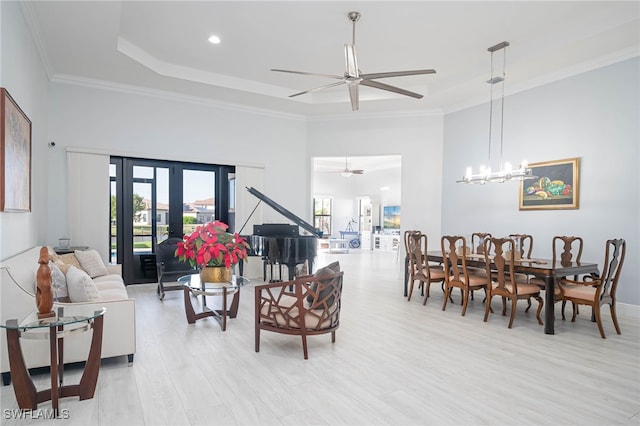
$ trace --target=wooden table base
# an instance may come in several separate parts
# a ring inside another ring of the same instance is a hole
[[[227,287],[224,287],[221,296],[223,300],[223,306],[221,310],[212,309],[206,306],[206,295],[202,295],[203,299],[203,310],[197,314],[195,311],[191,299],[191,294],[198,296],[191,287],[184,285],[184,300],[186,317],[189,324],[193,324],[197,320],[208,317],[213,317],[220,324],[222,331],[226,331],[227,317],[236,318],[238,309],[240,289],[238,288],[233,297],[231,307],[227,310]]]
[[[51,361],[50,365],[51,389],[37,391],[35,386],[28,372],[24,359],[20,342],[20,331],[16,328],[6,328],[10,369],[15,395],[20,409],[26,409],[35,410],[39,403],[50,400],[55,414],[57,417],[59,405],[59,398],[78,396],[80,400],[91,399],[94,395],[99,371],[101,354],[103,323],[103,316],[98,316],[93,321],[93,334],[88,358],[79,384],[63,386],[63,338],[58,339],[59,327],[50,327],[50,351]]]

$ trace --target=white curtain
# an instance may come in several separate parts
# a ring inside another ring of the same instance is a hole
[[[110,204],[109,155],[101,154],[67,151],[68,219],[69,236],[73,246],[88,246],[98,251],[105,262],[109,262],[110,218]]]
[[[245,188],[252,187],[262,192],[263,191],[264,169],[259,167],[236,166],[235,172],[236,180],[236,215],[235,220],[238,232],[244,223],[249,219],[242,232],[243,235],[251,235],[253,232],[253,224],[263,224],[263,206],[259,199],[249,193]],[[262,263],[259,257],[251,257],[244,265],[244,269],[243,273],[245,277],[262,277]],[[260,201],[260,204],[253,214],[249,217],[252,211]]]

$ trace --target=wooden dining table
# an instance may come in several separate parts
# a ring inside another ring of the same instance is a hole
[[[521,259],[515,261],[514,268],[515,272],[536,276],[544,280],[545,284],[545,309],[544,330],[545,334],[554,334],[555,310],[555,305],[554,294],[556,282],[559,278],[568,276],[588,274],[592,274],[599,275],[598,264],[586,262],[574,262],[563,264],[559,261],[554,262],[547,259]],[[466,257],[467,266],[485,268],[486,266],[484,255],[471,254]],[[427,261],[441,263],[445,260],[441,251],[427,251]],[[408,280],[405,280],[404,286],[405,296],[407,293],[407,286]]]

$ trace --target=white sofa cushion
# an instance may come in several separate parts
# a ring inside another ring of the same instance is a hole
[[[125,287],[123,284],[122,279],[119,275],[112,274],[94,278],[93,281],[102,300],[114,300],[127,299],[128,295]]]
[[[67,286],[70,300],[74,303],[79,302],[90,302],[102,300],[95,283],[87,273],[71,265],[66,275],[67,279]]]
[[[75,255],[79,262],[82,269],[92,278],[93,278],[109,274],[99,253],[95,249],[85,250],[86,251],[78,250],[75,251]]]

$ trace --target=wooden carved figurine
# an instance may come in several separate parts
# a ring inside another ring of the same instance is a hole
[[[51,271],[48,265],[49,261],[49,255],[47,247],[42,247],[40,251],[40,255],[38,263],[40,264],[37,273],[36,304],[38,311],[38,318],[43,318],[55,316],[55,314],[52,310],[53,302],[53,294],[51,284]]]

